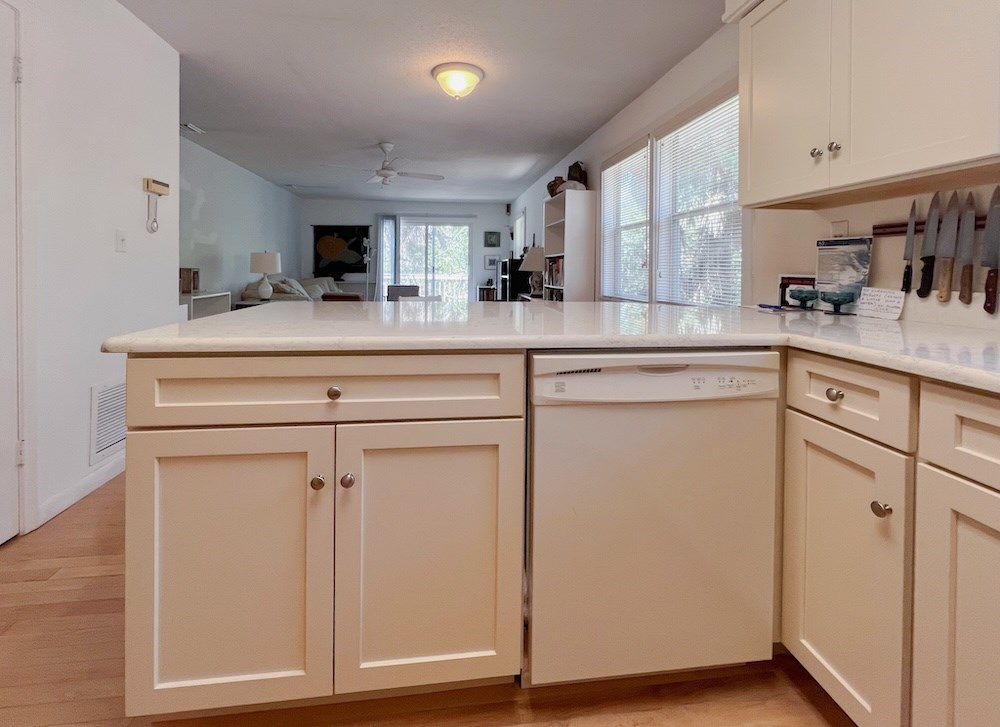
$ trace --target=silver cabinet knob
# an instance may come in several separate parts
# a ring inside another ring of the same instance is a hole
[[[821,157],[824,153],[822,149],[814,147],[810,151],[810,155],[813,159],[817,159]]]
[[[831,141],[827,146],[827,150],[833,153],[838,152],[842,149],[842,145],[835,141]]]
[[[321,475],[316,475],[310,482],[310,487],[314,490],[318,491],[324,488],[325,484],[325,478]]]
[[[889,504],[876,501],[871,501],[870,507],[874,515],[879,518],[885,518],[893,512],[893,508]]]
[[[327,395],[330,400],[337,400],[341,397],[343,392],[341,388],[337,386],[330,386],[327,391]]]
[[[356,476],[352,473],[348,473],[343,475],[340,481],[341,486],[346,489],[353,487],[356,481]]]
[[[844,398],[844,392],[840,390],[833,387],[830,387],[825,390],[825,395],[827,399],[831,402],[838,402]]]

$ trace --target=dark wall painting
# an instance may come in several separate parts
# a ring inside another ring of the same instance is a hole
[[[345,273],[366,273],[365,257],[366,253],[365,240],[370,238],[370,226],[332,225],[314,225],[314,254],[313,277],[332,277],[340,281]]]

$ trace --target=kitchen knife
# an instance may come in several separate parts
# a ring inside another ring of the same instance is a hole
[[[912,279],[912,262],[915,237],[916,217],[916,201],[914,200],[911,205],[907,226],[904,251],[903,256],[905,263],[901,290],[905,293],[910,292]]]
[[[923,264],[920,285],[917,291],[917,295],[922,298],[928,297],[932,288],[936,246],[938,231],[940,197],[939,193],[935,193],[931,201],[926,220],[921,249],[921,260]]]
[[[985,290],[984,310],[992,315],[997,309],[998,265],[1000,261],[1000,187],[997,187],[993,194],[987,216],[986,226],[983,238],[983,249],[981,259],[982,266],[988,269]]]
[[[956,264],[960,270],[959,298],[962,303],[967,304],[971,303],[973,275],[974,268],[973,263],[973,250],[976,221],[975,203],[973,195],[968,193],[961,217],[956,257]]]
[[[936,255],[938,268],[937,285],[937,298],[940,303],[949,302],[951,295],[953,268],[957,241],[958,225],[961,214],[961,205],[957,191],[950,198],[940,229],[936,250]]]

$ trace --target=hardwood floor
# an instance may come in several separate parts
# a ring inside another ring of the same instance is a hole
[[[81,727],[133,727],[152,724],[173,727],[283,727],[440,726],[651,727],[670,725],[801,727],[853,724],[791,657],[782,656],[769,663],[721,670],[662,685],[649,678],[533,689],[495,686],[432,694],[184,719],[129,719],[124,716],[123,564],[124,560],[124,477],[118,477],[38,530],[0,546],[0,727],[44,727],[62,725]]]

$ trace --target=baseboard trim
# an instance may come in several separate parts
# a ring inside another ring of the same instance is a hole
[[[111,479],[124,471],[125,463],[125,455],[124,450],[108,458],[102,465],[72,486],[63,490],[40,504],[36,512],[38,522],[25,524],[22,534],[32,531],[76,503]]]

